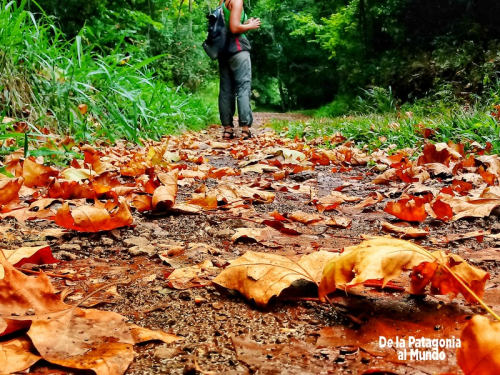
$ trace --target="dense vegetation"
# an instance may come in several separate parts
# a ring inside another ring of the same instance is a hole
[[[422,114],[419,120],[430,119],[432,127],[453,126],[454,117],[470,116],[473,124],[486,123],[488,134],[496,130],[496,119],[490,115],[500,96],[497,73],[500,62],[500,27],[496,19],[500,6],[499,2],[484,0],[246,0],[246,12],[262,19],[262,28],[249,34],[253,46],[254,100],[258,107],[279,110],[318,109],[316,117],[334,117],[349,114],[378,113],[382,126],[387,126],[386,113],[392,123],[408,111]],[[136,140],[143,136],[153,137],[217,122],[217,65],[204,54],[201,44],[206,35],[206,16],[208,9],[216,7],[218,0],[68,0],[64,1],[2,0],[0,15],[0,41],[3,47],[0,53],[0,111],[2,115],[24,120],[31,128],[50,127],[83,138],[105,135],[111,138],[122,136]],[[341,126],[329,124],[330,132],[345,126],[345,120],[337,119]]]

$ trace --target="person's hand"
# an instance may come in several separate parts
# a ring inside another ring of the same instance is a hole
[[[246,25],[250,26],[250,29],[258,29],[260,28],[261,22],[260,18],[253,18],[252,16],[252,18],[246,21],[245,24]]]

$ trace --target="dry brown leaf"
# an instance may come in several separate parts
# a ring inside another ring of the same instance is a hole
[[[361,210],[365,208],[376,204],[384,200],[384,196],[378,192],[373,192],[369,194],[369,195],[366,199],[354,206],[352,208],[357,209]]]
[[[154,192],[152,200],[152,206],[154,211],[164,211],[169,209],[174,206],[177,194],[178,188],[177,182],[178,178],[178,171],[177,169],[167,173],[162,173],[158,175],[158,179],[164,184],[158,187]]]
[[[332,191],[330,195],[321,198],[317,200],[313,201],[318,211],[321,213],[325,211],[335,210],[339,205],[345,202],[356,202],[361,200],[361,197],[349,196],[337,191]]]
[[[128,205],[125,201],[122,201],[118,209],[113,212],[109,212],[106,208],[100,208],[84,205],[71,210],[68,203],[64,203],[57,213],[55,219],[56,224],[64,228],[85,232],[96,232],[110,230],[121,227],[127,226],[133,223],[133,219],[130,212]]]
[[[168,344],[173,342],[185,340],[183,339],[185,338],[161,331],[155,331],[142,327],[135,325],[130,325],[130,331],[132,335],[133,339],[136,344],[149,341],[158,340]]]
[[[416,197],[404,199],[394,202],[388,202],[384,210],[386,212],[402,220],[407,221],[411,221],[422,222],[426,219],[428,215],[425,209],[425,205],[426,201],[424,199]]]
[[[35,351],[32,343],[25,335],[8,341],[0,342],[0,374],[8,374],[20,372],[27,369],[41,359],[41,357],[32,353]]]
[[[484,291],[485,282],[489,279],[489,274],[468,264],[461,258],[454,254],[446,255],[442,252],[438,251],[431,253],[407,241],[382,237],[375,237],[356,246],[346,248],[341,256],[331,262],[326,266],[319,288],[319,295],[321,299],[338,288],[346,290],[351,287],[369,280],[382,280],[382,288],[391,280],[400,276],[403,271],[412,270],[410,293],[415,294],[423,294],[427,285],[431,284],[431,294],[451,294],[455,296],[461,293],[468,302],[476,301],[456,278],[457,277],[481,298]],[[450,268],[456,277],[449,273]]]
[[[442,201],[450,205],[455,215],[451,221],[455,221],[463,218],[476,217],[486,217],[490,215],[492,211],[500,205],[500,199],[476,199],[466,196],[462,197],[453,197],[447,198],[443,196]]]
[[[35,278],[29,277],[18,271],[7,261],[0,250],[0,315],[4,316],[19,315],[24,315],[28,309],[33,309],[37,315],[45,314],[66,309],[68,305],[64,304],[56,294],[47,276],[43,272]]]
[[[445,255],[443,252],[436,251],[431,254],[439,261],[431,262],[424,262],[413,269],[411,276],[411,285],[408,291],[413,294],[424,294],[426,285],[430,284],[430,292],[435,295],[445,295],[450,294],[455,298],[460,292],[469,303],[477,303],[476,297],[471,294],[463,285],[463,283],[481,299],[483,295],[486,281],[490,278],[488,273],[478,268],[469,265],[466,261],[456,254]],[[452,271],[462,282],[451,276],[448,269]]]
[[[258,242],[264,242],[272,239],[275,234],[280,232],[271,229],[251,228],[237,228],[235,234],[231,238],[232,241],[235,242],[239,240],[247,238],[252,239]]]
[[[307,225],[312,224],[318,223],[324,221],[325,217],[321,215],[317,214],[313,214],[307,213],[300,211],[295,211],[286,216],[290,219]]]
[[[457,361],[465,375],[491,375],[500,373],[500,357],[498,353],[500,349],[500,322],[492,322],[485,316],[475,315],[465,327],[462,332],[461,339],[461,347],[457,349]]]
[[[256,200],[263,203],[272,203],[275,197],[275,193],[271,192],[265,191],[260,190],[246,186],[241,186],[230,184],[221,184],[214,190],[217,196],[217,200],[227,203],[232,203],[243,199],[248,200]]]
[[[116,313],[90,309],[84,310],[77,307],[72,307],[63,311],[56,312],[46,315],[27,317],[32,319],[32,323],[28,335],[42,358],[52,363],[72,368],[93,370],[98,375],[120,375],[124,373],[134,358],[133,344],[134,340],[126,323],[126,318]]]
[[[212,149],[227,149],[231,147],[231,144],[226,142],[224,142],[210,141],[209,144],[210,145]]]
[[[243,174],[253,172],[261,174],[267,172],[265,173],[270,173],[279,171],[279,168],[276,167],[271,165],[258,163],[258,164],[251,165],[243,168],[242,167],[241,171]]]
[[[196,286],[198,287],[211,284],[211,279],[220,271],[216,266],[215,268],[210,260],[206,260],[203,262],[193,266],[176,269],[168,276],[169,286],[176,289],[187,289]]]
[[[303,256],[297,263],[285,257],[273,254],[259,253],[249,251],[239,258],[234,261],[213,280],[213,282],[228,289],[237,290],[249,299],[253,299],[258,306],[265,307],[273,296],[279,296],[283,290],[291,286],[292,283],[298,280],[307,280],[316,283],[320,280],[324,268],[327,263],[334,258],[338,257],[338,254],[322,251],[317,252]]]
[[[480,231],[475,231],[467,233],[450,234],[445,236],[442,240],[441,242],[447,243],[465,239],[476,238],[481,239],[481,241],[484,236],[487,236],[491,234],[491,230],[484,231],[482,230],[478,230]]]
[[[359,245],[345,248],[341,256],[326,265],[319,288],[319,295],[322,300],[328,294],[333,292],[338,288],[346,289],[350,287],[364,282],[368,280],[383,280],[382,286],[384,287],[389,281],[400,276],[401,272],[405,270],[409,270],[425,261],[432,261],[433,259],[427,252],[407,241],[392,239],[394,238],[377,237],[363,242]]]
[[[42,165],[37,163],[30,158],[26,158],[23,163],[23,169],[22,176],[24,179],[24,185],[28,187],[43,187],[47,186],[51,177],[58,176],[59,172],[50,167],[46,167]]]
[[[95,171],[90,169],[79,168],[79,169],[71,167],[64,169],[60,174],[61,178],[71,182],[83,182],[84,180],[88,180],[97,175]]]
[[[5,205],[19,198],[19,191],[23,185],[24,179],[22,178],[2,178],[0,181],[0,206]]]
[[[410,226],[408,227],[398,226],[391,224],[387,222],[382,222],[382,229],[387,232],[392,233],[398,234],[402,238],[421,238],[425,237],[429,235],[429,231],[424,229],[414,228]]]
[[[5,257],[7,261],[17,267],[19,267],[26,263],[37,264],[52,264],[60,261],[56,259],[52,256],[50,246],[44,245],[46,246],[30,247],[22,247],[15,250],[2,250]]]
[[[211,193],[205,193],[193,194],[192,199],[191,199],[186,203],[199,206],[207,210],[213,210],[217,209],[218,203],[216,194],[213,192],[209,192]]]

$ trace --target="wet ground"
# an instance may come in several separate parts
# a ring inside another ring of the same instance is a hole
[[[138,345],[136,357],[127,374],[142,374],[407,374],[462,373],[456,364],[455,349],[445,350],[446,361],[411,361],[398,359],[396,349],[379,348],[379,337],[395,338],[400,337],[458,338],[462,327],[473,314],[482,313],[480,308],[468,305],[460,298],[451,301],[446,297],[413,297],[394,289],[358,288],[349,295],[339,292],[333,295],[332,304],[322,304],[317,300],[314,288],[292,288],[283,296],[272,301],[266,309],[260,309],[237,293],[203,283],[183,290],[174,289],[167,279],[174,269],[197,264],[207,259],[220,269],[248,250],[286,255],[302,255],[318,249],[336,252],[362,241],[361,235],[387,235],[381,229],[381,221],[396,223],[395,218],[383,212],[384,202],[359,212],[348,209],[356,203],[345,203],[339,212],[325,212],[325,216],[343,214],[352,219],[352,225],[345,229],[303,226],[301,236],[281,236],[278,247],[249,242],[233,242],[231,238],[237,228],[263,226],[222,212],[193,215],[149,216],[134,214],[135,226],[97,234],[69,233],[60,238],[43,238],[30,234],[30,229],[56,228],[51,222],[37,221],[20,224],[11,219],[2,220],[2,225],[10,225],[17,234],[15,238],[3,239],[2,247],[50,245],[55,256],[63,261],[55,266],[41,266],[45,271],[73,276],[75,280],[52,278],[58,291],[71,290],[65,302],[76,303],[91,292],[109,284],[109,288],[96,295],[86,303],[104,310],[117,312],[127,317],[131,323],[176,334],[184,338],[183,342],[164,344],[155,342]],[[419,226],[431,228],[431,236],[416,242],[422,245],[454,252],[491,273],[491,278],[486,287],[485,301],[500,313],[500,281],[498,273],[500,241],[489,238],[473,238],[448,242],[439,242],[448,235],[489,229],[494,233],[500,232],[499,216],[493,215],[484,219],[471,219],[448,223],[429,219]],[[318,167],[313,171],[291,176],[279,182],[314,185],[319,198],[348,183],[341,193],[364,198],[373,191],[388,192],[389,188],[372,185],[373,173],[366,167],[356,167],[346,172],[331,173],[331,167]],[[299,210],[316,214],[316,208],[309,204],[309,195],[278,191],[272,204],[253,204],[256,212],[290,212]],[[40,363],[29,373],[77,373]],[[235,166],[235,160],[217,156],[209,161],[214,166]],[[179,251],[161,259],[160,255],[177,245]],[[270,118],[271,113],[256,116],[262,125]],[[210,245],[209,250],[194,244]],[[180,187],[179,198],[184,194]]]

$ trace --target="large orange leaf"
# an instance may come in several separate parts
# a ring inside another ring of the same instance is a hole
[[[27,369],[42,358],[34,353],[33,343],[25,336],[22,336],[5,342],[0,342],[0,373],[5,374],[17,373]]]
[[[54,258],[51,251],[50,246],[39,246],[37,247],[22,247],[15,250],[3,250],[4,255],[7,261],[15,266],[19,267],[26,263],[35,264],[52,264],[60,261]]]
[[[386,212],[402,220],[407,221],[413,221],[422,222],[426,219],[428,215],[425,209],[426,200],[416,197],[410,197],[412,198],[402,199],[396,202],[388,202],[384,210]]]
[[[498,354],[500,350],[500,322],[492,322],[484,316],[476,315],[471,320],[465,327],[462,332],[461,339],[461,347],[457,349],[457,361],[465,375],[485,375],[500,374],[500,355]]]
[[[19,191],[23,184],[23,178],[5,178],[0,180],[0,206],[10,203],[10,202],[19,198]]]
[[[320,280],[322,271],[327,262],[337,257],[337,254],[323,251],[317,252],[304,256],[296,262],[282,256],[271,254],[261,253],[257,253],[249,251],[239,258],[234,261],[212,281],[226,288],[240,291],[246,297],[255,301],[257,305],[264,307],[273,296],[279,296],[283,290],[291,286],[292,283],[298,280],[306,280],[316,283]]]
[[[48,185],[50,177],[58,176],[59,172],[50,167],[47,167],[37,163],[29,158],[24,160],[23,165],[23,170],[22,175],[24,179],[24,185],[28,187],[44,187]]]
[[[58,180],[54,178],[50,182],[48,189],[48,196],[51,198],[59,198],[67,200],[72,199],[78,199],[82,198],[89,199],[96,199],[96,192],[93,186],[87,183],[83,183],[75,181]]]
[[[117,210],[110,212],[104,208],[97,208],[92,206],[84,205],[71,210],[69,204],[65,203],[58,211],[55,218],[55,223],[65,228],[85,232],[96,232],[110,230],[121,227],[127,226],[133,223],[133,219],[128,206],[126,202],[123,200]]]
[[[461,258],[455,254],[446,255],[441,252],[430,253],[422,248],[407,241],[382,237],[375,237],[356,246],[346,248],[340,257],[330,262],[325,268],[319,288],[319,295],[322,300],[328,294],[334,292],[337,288],[346,289],[369,280],[382,280],[382,288],[391,280],[400,276],[403,271],[413,270],[410,292],[416,294],[422,294],[427,285],[431,283],[431,293],[438,294],[446,294],[450,293],[456,296],[460,291],[467,301],[471,302],[475,300],[464,287],[457,281],[457,277],[479,296],[483,294],[485,282],[489,279],[489,274],[468,264]]]
[[[152,206],[154,211],[163,211],[168,209],[174,206],[177,194],[178,188],[177,182],[178,176],[178,170],[176,169],[168,173],[163,173],[158,175],[158,179],[162,182],[163,185],[159,186],[154,192],[152,200]]]
[[[460,292],[469,303],[477,302],[476,298],[463,286],[463,283],[480,298],[483,296],[486,282],[490,277],[488,273],[478,268],[472,266],[459,256],[455,254],[445,255],[442,251],[437,251],[432,253],[437,260],[433,262],[424,262],[413,269],[411,276],[412,283],[409,292],[413,294],[423,294],[426,286],[430,283],[431,287],[430,292],[435,295],[443,295],[452,294],[455,298]],[[450,271],[459,278],[461,282],[451,275]]]

